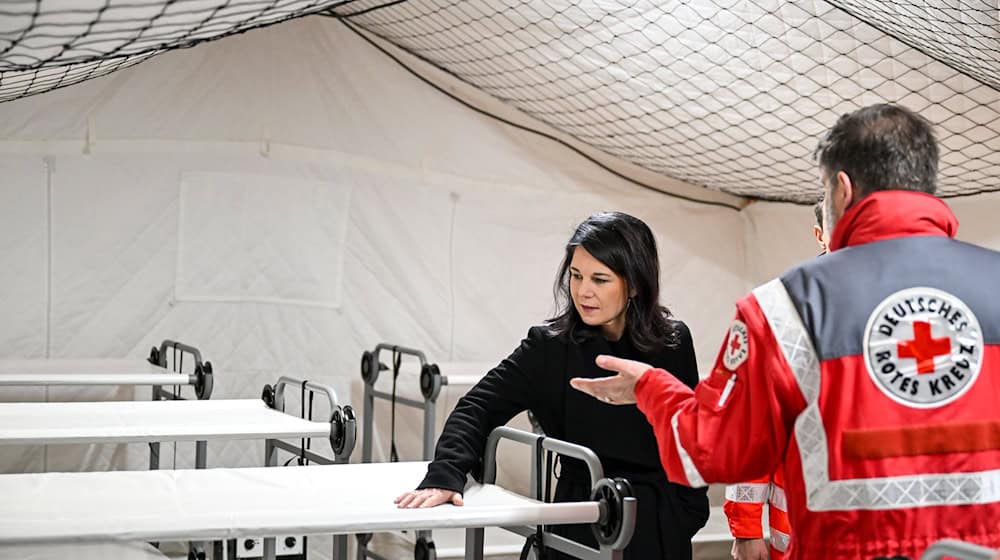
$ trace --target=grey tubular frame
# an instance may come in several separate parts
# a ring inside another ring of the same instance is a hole
[[[287,386],[294,385],[309,391],[326,395],[330,406],[331,416],[329,420],[331,427],[330,445],[336,453],[332,459],[283,440],[273,439],[265,439],[265,466],[274,467],[278,465],[277,450],[282,449],[294,455],[298,455],[320,464],[339,464],[348,463],[356,441],[356,422],[352,408],[348,406],[340,407],[335,391],[331,387],[317,382],[301,380],[281,375],[273,388],[273,401],[267,404],[276,410],[283,410],[285,401],[284,391]],[[333,545],[332,560],[347,560],[349,535],[333,535]],[[276,560],[276,544],[275,537],[265,537],[264,541],[263,560]]]
[[[362,359],[362,379],[364,383],[363,408],[362,454],[361,461],[365,463],[372,463],[373,443],[374,403],[376,398],[393,402],[393,394],[374,389],[383,365],[379,359],[381,353],[385,351],[415,357],[419,360],[422,374],[430,366],[423,351],[387,343],[378,343],[373,350],[364,352]],[[432,461],[435,438],[436,403],[442,381],[440,374],[434,369],[436,373],[431,381],[432,390],[428,391],[422,388],[423,401],[398,396],[394,399],[396,403],[423,411],[422,460]],[[368,558],[375,560],[389,560],[367,548],[372,534],[357,534],[357,560],[364,560]],[[428,530],[415,531],[417,547],[426,547],[433,551],[432,533]],[[437,557],[432,551],[428,560],[433,560]]]
[[[604,477],[603,469],[597,455],[589,448],[540,435],[503,426],[493,430],[488,438],[484,458],[483,482],[489,484],[496,483],[496,452],[501,438],[529,445],[532,450],[532,464],[530,484],[536,500],[543,501],[545,496],[538,495],[539,477],[552,475],[540,468],[542,461],[539,452],[545,450],[581,460],[588,466],[592,488],[607,486],[613,482]],[[620,495],[615,498],[619,503],[609,504],[602,499],[602,518],[600,524],[616,523],[616,537],[613,542],[599,545],[598,550],[542,529],[542,545],[558,550],[582,560],[622,560],[624,548],[630,540],[635,526],[637,510],[637,499],[631,496]],[[466,530],[466,549],[465,560],[483,560],[484,528],[471,528]],[[519,527],[502,527],[507,530],[526,537],[537,533],[536,527],[523,526]],[[610,519],[609,510],[613,506],[620,514],[617,520]]]
[[[214,384],[214,377],[211,363],[203,360],[199,349],[186,344],[170,340],[163,340],[158,348],[153,347],[147,360],[151,364],[167,368],[167,349],[173,350],[175,361],[172,365],[180,374],[181,364],[176,363],[176,356],[180,354],[182,363],[184,354],[190,354],[194,361],[194,371],[189,376],[189,385],[193,385],[198,400],[210,399]],[[207,468],[207,441],[196,441],[195,468]],[[166,390],[161,385],[153,385],[152,390],[152,400],[177,400],[182,398]],[[160,445],[157,441],[149,444],[150,450],[149,469],[159,469]]]

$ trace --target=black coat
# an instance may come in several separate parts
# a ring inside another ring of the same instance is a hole
[[[639,499],[637,529],[625,556],[626,560],[686,559],[691,557],[690,537],[707,522],[709,510],[706,490],[688,488],[668,482],[660,464],[655,436],[644,415],[633,405],[620,406],[608,405],[570,387],[569,380],[574,377],[603,377],[611,374],[595,365],[595,357],[602,353],[643,361],[669,371],[693,389],[699,379],[691,334],[684,323],[677,321],[678,344],[653,355],[640,355],[625,339],[612,343],[600,336],[591,336],[579,343],[569,342],[566,337],[553,335],[544,327],[532,327],[518,348],[462,397],[449,417],[436,446],[435,458],[419,488],[439,488],[462,492],[469,472],[479,475],[488,433],[521,412],[530,409],[548,436],[589,447],[600,457],[607,477],[629,478]],[[587,500],[590,496],[589,479],[580,462],[564,458],[555,494],[557,501]],[[562,527],[558,532],[594,545],[586,526]]]

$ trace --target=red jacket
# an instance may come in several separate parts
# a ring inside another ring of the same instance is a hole
[[[699,487],[709,482],[739,482],[764,477],[783,464],[792,534],[789,559],[861,558],[900,555],[916,558],[933,542],[948,537],[1000,548],[1000,301],[994,289],[1000,274],[1000,253],[953,240],[958,221],[941,200],[921,193],[886,191],[870,195],[846,212],[833,232],[831,254],[811,260],[757,289],[737,303],[736,319],[719,354],[713,372],[693,391],[662,370],[648,370],[636,385],[637,404],[655,428],[662,462],[671,480]]]
[[[724,510],[733,538],[762,539],[764,534],[761,526],[764,504],[768,503],[769,537],[771,560],[783,560],[789,546],[791,531],[787,511],[787,506],[781,467],[771,475],[750,481],[733,484],[726,487]]]

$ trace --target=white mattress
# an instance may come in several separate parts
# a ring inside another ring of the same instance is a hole
[[[441,374],[447,377],[449,386],[471,386],[477,383],[491,370],[497,366],[497,362],[443,362],[438,364]]]
[[[447,378],[449,386],[472,386],[479,382],[485,374],[497,366],[496,362],[431,362],[437,365],[441,374]],[[417,390],[420,386],[420,364],[415,359],[402,362],[397,382],[397,386],[411,393],[420,394]],[[380,372],[377,384],[380,389],[390,387],[392,378],[391,361],[391,352],[383,352],[380,357],[382,363],[390,367],[389,370]]]
[[[268,408],[261,399],[238,400],[63,402],[0,403],[0,445],[106,443],[121,443],[158,441],[223,440],[276,438],[330,437],[330,423],[306,420]]]
[[[423,509],[397,509],[392,498],[416,485],[427,471],[425,462],[268,468],[20,474],[0,476],[0,545],[78,541],[215,539],[280,534],[331,534],[413,529],[580,523],[595,522],[600,514],[596,502],[544,504],[494,486],[469,483],[463,508],[449,505]]]
[[[165,368],[140,360],[113,360],[103,359],[81,360],[0,360],[0,386],[63,385],[188,385],[190,377],[188,374],[169,373]]]
[[[96,543],[71,543],[27,545],[6,545],[0,546],[0,560],[164,560],[168,557],[152,546],[146,543],[134,542],[98,542]]]

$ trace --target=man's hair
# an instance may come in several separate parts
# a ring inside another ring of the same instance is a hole
[[[825,229],[825,225],[823,222],[823,201],[821,200],[813,206],[817,226],[822,230]]]
[[[938,165],[938,148],[930,123],[910,110],[898,105],[879,104],[866,107],[842,116],[817,147],[815,154],[824,173],[830,178],[839,171],[845,171],[863,195],[882,190],[907,190],[935,194]]]

